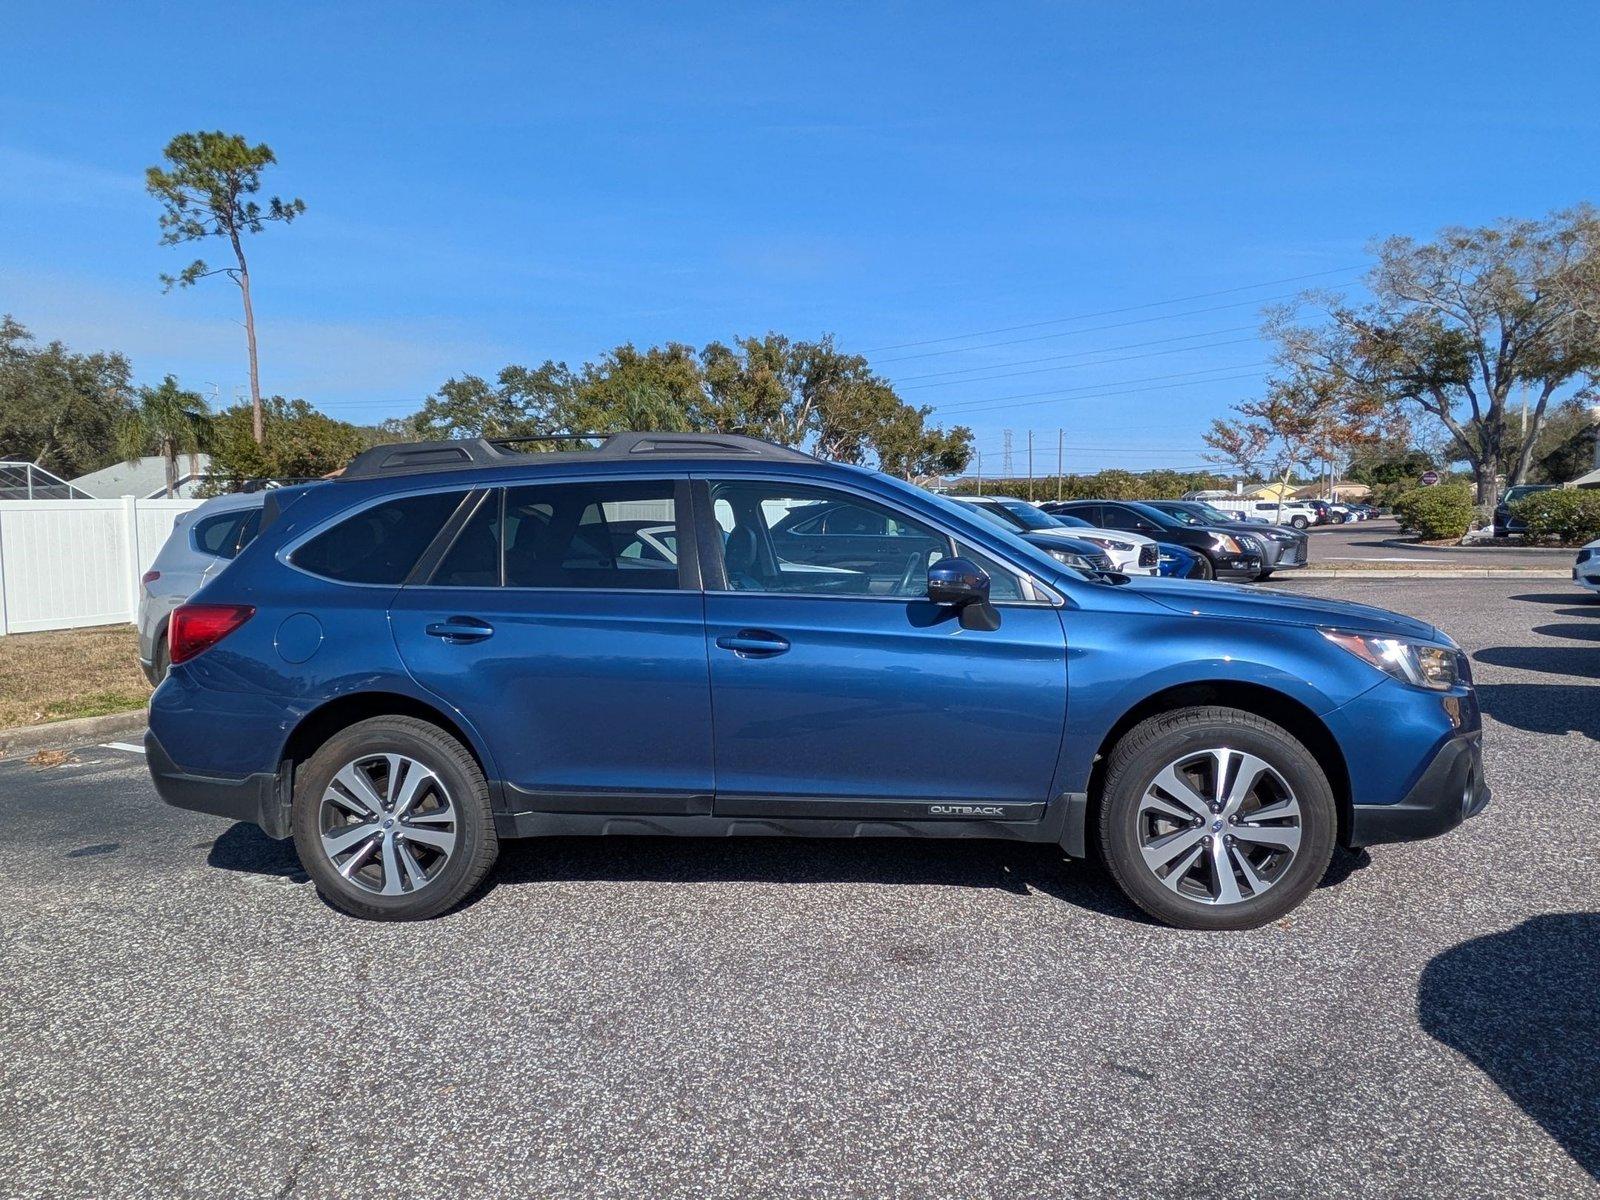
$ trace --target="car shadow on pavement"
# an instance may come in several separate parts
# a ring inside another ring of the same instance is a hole
[[[1477,651],[1472,657],[1475,662],[1528,671],[1600,679],[1600,647],[1584,645],[1559,645],[1555,646],[1528,646],[1490,647]]]
[[[1600,741],[1600,710],[1595,685],[1518,683],[1508,684],[1480,684],[1476,688],[1481,712],[1502,724],[1535,733],[1560,735],[1575,732]]]
[[[1419,980],[1418,1015],[1421,1027],[1434,1038],[1468,1058],[1562,1146],[1582,1168],[1600,1180],[1600,952],[1600,913],[1563,913],[1534,917],[1510,930],[1470,940],[1431,959]]]
[[[212,845],[206,861],[210,867],[283,878],[295,883],[306,882],[309,878],[298,858],[293,842],[289,840],[279,841],[269,837],[255,824],[236,823],[223,832]]]
[[[993,888],[1021,895],[1040,893],[1109,916],[1144,922],[1149,920],[1125,899],[1099,864],[1067,859],[1052,845],[992,841],[889,839],[561,837],[503,842],[500,861],[489,882],[492,887],[551,882],[739,882],[781,884],[832,883],[872,883]]]
[[[1554,624],[1533,627],[1533,633],[1549,637],[1580,641],[1600,641],[1600,620],[1586,623]]]
[[[1158,924],[1127,900],[1097,861],[1068,859],[1054,845],[985,840],[709,838],[647,837],[552,837],[502,841],[499,863],[480,887],[453,911],[469,907],[498,887],[561,882],[738,882],[775,884],[854,883],[991,888],[1022,895],[1039,894],[1103,915],[1148,925]],[[212,867],[304,883],[309,880],[291,842],[271,839],[252,823],[231,826],[214,841],[206,862]],[[1335,887],[1372,862],[1368,852],[1337,849],[1319,888]]]
[[[1583,604],[1588,596],[1575,586],[1572,590],[1562,593],[1535,593],[1516,595],[1509,598],[1514,601],[1559,605]],[[1578,608],[1561,615],[1588,615],[1600,611],[1600,605],[1592,609]]]

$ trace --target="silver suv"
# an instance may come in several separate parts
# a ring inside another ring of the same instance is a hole
[[[143,578],[138,618],[140,663],[151,684],[160,684],[169,667],[167,628],[171,612],[217,574],[254,538],[260,527],[265,493],[223,495],[179,515],[168,539]]]

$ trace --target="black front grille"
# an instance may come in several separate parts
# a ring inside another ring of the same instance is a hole
[[[1138,564],[1142,567],[1152,567],[1158,564],[1158,550],[1156,544],[1145,544],[1140,549]]]

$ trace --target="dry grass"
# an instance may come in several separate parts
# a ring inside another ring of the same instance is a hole
[[[139,667],[137,633],[131,624],[97,628],[13,635],[0,638],[0,729],[76,717],[100,715],[144,707],[151,690]]]

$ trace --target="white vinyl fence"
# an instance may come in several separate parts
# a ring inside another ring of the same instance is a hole
[[[164,543],[178,514],[199,506],[199,500],[141,500],[127,497],[110,500],[0,500],[0,635],[135,621],[142,577]]]

